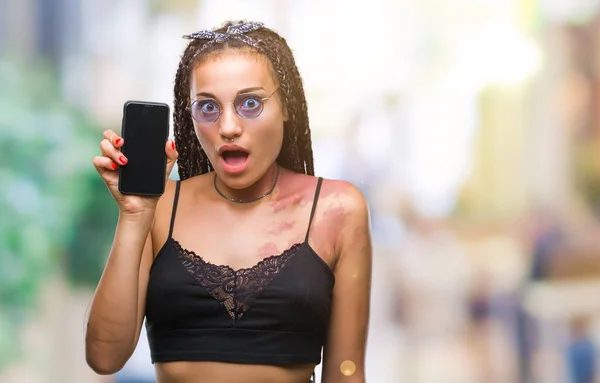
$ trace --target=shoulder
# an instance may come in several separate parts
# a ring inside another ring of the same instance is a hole
[[[177,188],[177,184],[179,183],[180,191],[179,197],[187,192],[191,189],[195,191],[199,188],[205,187],[209,178],[209,174],[204,174],[195,176],[185,180],[179,181],[168,179],[165,186],[165,190],[158,203],[157,208],[157,214],[166,213],[171,214]]]
[[[372,251],[370,217],[368,203],[362,192],[352,183],[339,180],[329,180],[323,182],[323,187],[326,198],[327,209],[323,218],[333,223],[334,227],[337,227],[336,234],[333,240],[335,255],[334,273],[339,284],[345,285],[349,282],[341,282],[347,278],[340,276],[352,274],[351,270],[358,268],[370,274]]]
[[[336,214],[344,216],[347,219],[367,219],[369,214],[368,202],[359,188],[352,183],[347,181],[332,179],[323,179],[319,203],[323,202],[323,204],[329,207],[335,207]]]
[[[345,216],[349,214],[354,215],[365,215],[368,211],[367,203],[366,199],[358,187],[347,181],[307,175],[289,172],[294,175],[288,185],[288,194],[300,192],[304,199],[312,201],[318,191],[317,210],[317,214],[327,212],[328,218],[334,218],[341,215]],[[319,179],[321,179],[321,186],[317,191]]]
[[[203,174],[191,177],[184,180],[177,180],[168,179],[165,188],[165,192],[161,198],[161,200],[171,200],[172,202],[177,186],[178,182],[180,185],[180,192],[183,193],[192,189],[195,191],[200,188],[204,188],[205,189],[208,184],[212,185],[212,172]]]
[[[163,206],[170,205],[173,201],[175,192],[177,183],[178,182],[173,180],[169,179],[168,179],[165,186],[165,190],[163,194],[160,198],[157,206],[157,210],[162,210]]]
[[[333,246],[333,250],[337,260],[347,249],[358,245],[362,248],[362,244],[370,242],[370,224],[368,203],[365,197],[358,187],[351,183],[346,181],[331,179],[323,179],[317,206],[316,215],[318,222],[317,227],[326,235]]]

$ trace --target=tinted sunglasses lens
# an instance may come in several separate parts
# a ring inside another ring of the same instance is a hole
[[[237,112],[239,116],[245,119],[251,119],[256,118],[262,113],[263,107],[263,102],[261,98],[255,95],[243,95],[245,96],[238,97],[235,102],[235,107]]]
[[[210,123],[214,122],[219,118],[220,114],[220,110],[218,106],[215,101],[209,100],[198,100],[194,101],[191,107],[192,116],[197,122],[202,123]]]

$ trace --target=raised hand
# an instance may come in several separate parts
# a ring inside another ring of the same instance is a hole
[[[96,169],[104,181],[118,205],[121,214],[130,215],[141,214],[145,212],[153,212],[160,197],[155,197],[131,195],[125,195],[119,192],[118,183],[118,167],[126,165],[127,159],[120,150],[124,143],[124,139],[111,130],[106,130],[103,134],[103,139],[100,143],[101,155],[93,158],[93,163]],[[166,177],[168,177],[178,157],[173,140],[167,140],[165,148],[165,152],[167,156]]]

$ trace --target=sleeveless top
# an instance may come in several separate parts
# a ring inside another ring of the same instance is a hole
[[[292,246],[280,254],[267,257],[251,267],[235,270],[226,265],[216,265],[204,260],[200,254],[184,248],[172,237],[180,186],[177,181],[168,238],[154,260],[150,272],[146,300],[146,327],[152,362],[191,361],[209,361],[273,365],[288,364],[320,364],[321,352],[327,335],[334,282],[333,272],[323,259],[307,243],[322,181],[319,177],[316,189],[305,240]]]

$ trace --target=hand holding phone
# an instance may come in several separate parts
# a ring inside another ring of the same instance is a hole
[[[164,192],[165,184],[178,156],[175,148],[174,141],[168,140],[169,124],[169,107],[165,104],[134,101],[128,101],[124,106],[123,120],[121,137],[112,130],[105,131],[101,143],[102,156],[95,157],[93,163],[117,202],[122,213],[138,213],[145,210],[155,208],[158,199]]]

